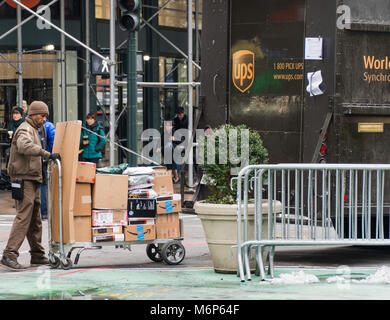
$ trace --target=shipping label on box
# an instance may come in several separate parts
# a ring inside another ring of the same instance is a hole
[[[169,200],[165,201],[157,201],[157,214],[169,214],[182,211],[181,210],[181,200]]]
[[[93,227],[92,230],[92,236],[103,235],[119,234],[123,233],[123,226],[113,226],[111,227]]]
[[[130,197],[128,200],[128,218],[155,218],[156,216],[156,201],[155,199],[143,198],[130,199]]]
[[[139,224],[137,225],[131,225],[126,227],[125,230],[125,241],[139,241],[152,240],[156,239],[156,235],[155,226],[154,224],[147,224],[143,225]]]
[[[96,165],[95,163],[87,162],[83,162],[79,161],[78,164],[76,176],[76,182],[81,183],[95,183],[96,171]]]
[[[167,168],[165,167],[153,167],[154,172],[153,172],[152,176],[154,177],[163,176],[167,176],[171,175],[171,171],[167,170]]]
[[[94,209],[127,209],[128,191],[128,175],[108,174],[97,174],[95,183],[93,186],[93,191],[92,204]]]
[[[127,224],[127,210],[93,210],[92,213],[92,225],[95,227],[116,226],[126,226]]]
[[[156,176],[153,182],[154,185],[153,185],[152,189],[157,192],[159,196],[169,195],[174,194],[174,189],[173,185],[172,176],[170,175],[167,175],[163,176]]]
[[[181,194],[173,194],[169,195],[161,196],[156,197],[156,201],[160,201],[173,200],[181,200]]]
[[[103,235],[101,235],[93,236],[93,242],[109,242],[114,241],[112,242],[124,241],[124,235],[123,233],[121,234]]]
[[[92,205],[91,190],[91,185],[89,184],[80,183],[76,183],[75,196],[73,214],[75,216],[91,216]]]
[[[155,219],[151,218],[129,218],[128,221],[128,225],[145,224],[155,224]]]
[[[167,239],[176,238],[180,237],[181,233],[180,232],[180,228],[179,213],[171,213],[173,214],[161,215],[157,215],[155,223],[156,227],[156,233],[157,239]]]

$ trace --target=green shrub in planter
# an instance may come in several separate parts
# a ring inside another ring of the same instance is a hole
[[[200,140],[200,145],[203,151],[203,162],[202,167],[206,175],[206,184],[210,190],[210,195],[207,201],[208,203],[225,204],[232,204],[236,203],[236,190],[230,190],[230,181],[233,176],[237,175],[240,169],[247,165],[260,164],[264,164],[268,163],[268,151],[263,145],[262,140],[258,132],[251,129],[244,125],[235,126],[230,124],[225,124],[215,129],[210,135]]]

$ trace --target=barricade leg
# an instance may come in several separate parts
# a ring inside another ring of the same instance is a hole
[[[248,254],[249,256],[249,250],[248,246],[244,246],[243,250],[244,250],[245,265],[245,269],[248,281],[251,281],[251,275],[249,259]]]
[[[263,258],[262,260],[264,249],[263,251],[263,246],[259,246],[257,249],[257,266],[259,267],[260,271],[261,281],[265,281],[266,279],[266,277],[264,267]]]
[[[256,266],[255,270],[255,274],[256,276],[260,276],[260,271],[259,256],[259,248],[260,247],[256,246],[255,251]]]
[[[237,252],[238,266],[238,270],[241,282],[245,282],[244,271],[243,267],[242,254],[242,249],[241,247],[237,247]]]
[[[275,248],[276,247],[272,246],[269,252],[269,268],[268,272],[271,278],[274,278],[274,258]]]

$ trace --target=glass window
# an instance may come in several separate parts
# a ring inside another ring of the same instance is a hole
[[[187,28],[187,0],[175,0],[170,3],[167,7],[160,12],[159,17],[159,25],[162,26],[181,28]],[[198,0],[198,17],[199,29],[203,28],[202,27],[202,0]],[[193,16],[193,27],[195,30],[195,2],[193,2],[193,8],[192,6]],[[159,0],[159,7],[161,8],[168,0]]]
[[[181,86],[177,87],[168,87],[160,88],[160,103],[164,120],[171,120],[175,115],[175,111],[178,106],[182,107],[186,110],[188,106],[188,90],[186,86]],[[159,81],[162,82],[187,82],[187,65],[185,59],[175,58],[159,57],[159,72],[160,76]]]
[[[95,0],[95,15],[96,19],[102,19],[109,20],[110,18],[110,0]]]

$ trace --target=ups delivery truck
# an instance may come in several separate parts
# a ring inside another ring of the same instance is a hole
[[[201,94],[204,102],[201,125],[214,127],[226,122],[237,124],[243,123],[259,131],[269,152],[271,163],[390,163],[390,0],[219,0],[215,1],[204,1],[203,5]],[[390,179],[386,179],[384,198],[386,205],[385,213],[389,214],[390,192]]]

